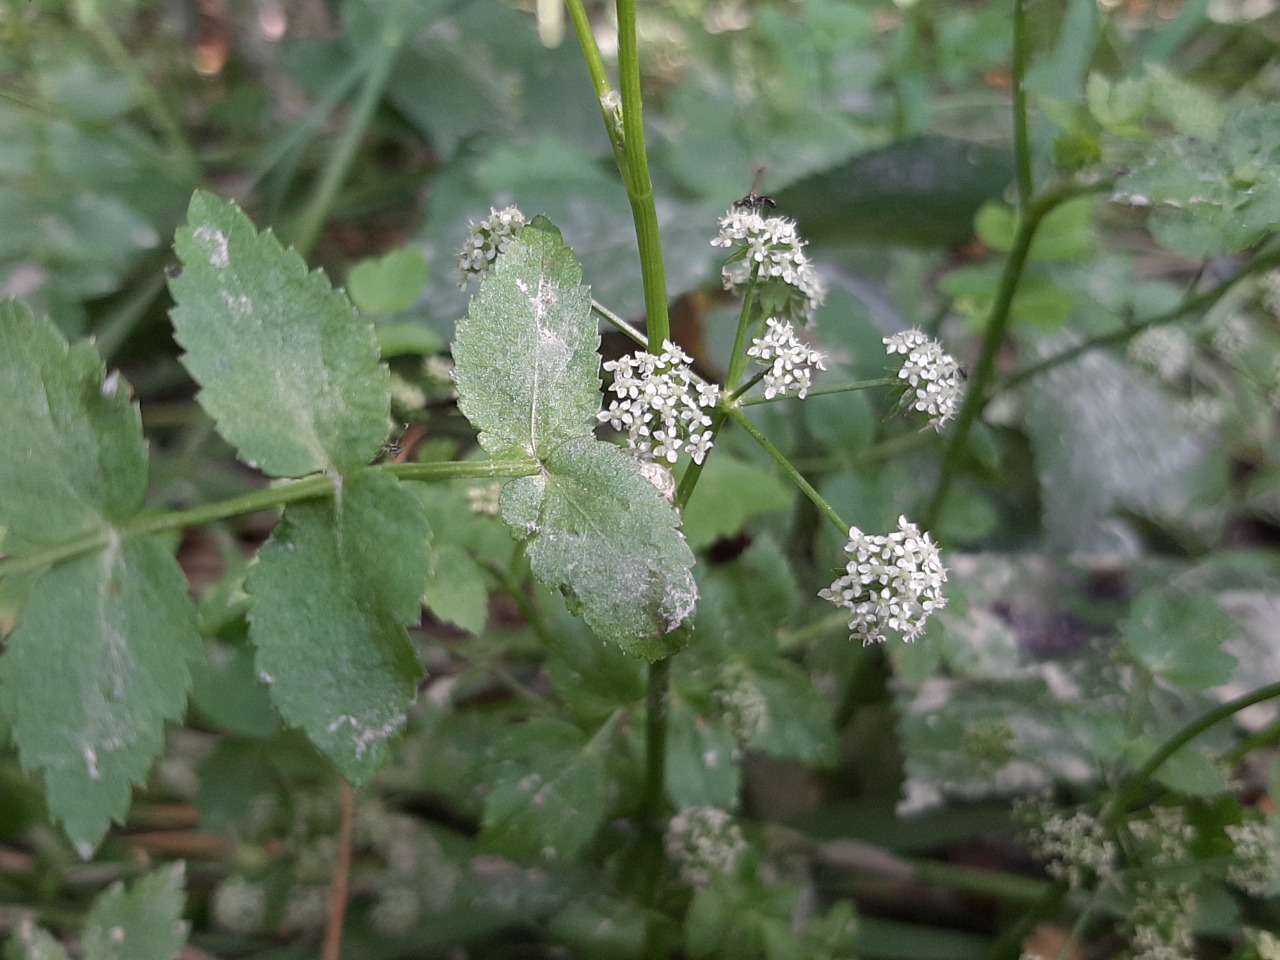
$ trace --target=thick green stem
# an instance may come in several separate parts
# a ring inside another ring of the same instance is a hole
[[[1162,744],[1132,776],[1110,802],[1103,817],[1104,821],[1113,824],[1125,816],[1135,800],[1159,768],[1175,753],[1202,733],[1246,708],[1260,702],[1280,697],[1280,682],[1263,687],[1222,704],[1192,720]]]
[[[311,250],[331,212],[340,189],[347,177],[361,142],[383,95],[403,44],[407,38],[404,19],[408,5],[407,0],[402,0],[388,10],[377,42],[372,48],[367,73],[356,100],[351,119],[331,153],[316,187],[292,231],[292,245],[305,257]]]
[[[966,451],[969,435],[986,402],[986,395],[995,378],[995,358],[1010,325],[1012,302],[1037,230],[1046,216],[1068,200],[1109,189],[1110,181],[1083,183],[1068,181],[1054,186],[1028,204],[1019,219],[1012,247],[1004,265],[996,295],[986,325],[980,361],[968,383],[966,394],[949,437],[941,472],[931,501],[925,513],[924,524],[926,529],[935,528]]]
[[[274,509],[297,501],[333,495],[333,477],[317,474],[299,480],[284,482],[237,497],[184,510],[140,514],[112,529],[99,529],[74,540],[19,557],[0,560],[0,578],[40,569],[76,556],[102,549],[115,537],[147,536],[217,522],[234,516]],[[412,463],[384,465],[378,468],[405,480],[435,482],[463,478],[507,478],[532,475],[538,471],[537,462],[530,460],[515,461]]]
[[[1026,210],[1032,201],[1034,188],[1030,147],[1028,114],[1025,81],[1028,58],[1026,0],[1014,0],[1013,31],[1013,59],[1012,68],[1014,141],[1017,176],[1019,210]]]
[[[647,823],[654,823],[662,816],[665,804],[665,770],[671,657],[667,657],[650,664],[646,700],[646,771],[642,807],[642,816]]]
[[[656,354],[661,352],[662,343],[670,337],[665,270],[645,141],[637,32],[637,0],[617,0],[619,75],[622,103],[622,122],[627,165],[623,173],[634,220],[640,256],[646,312],[649,351]]]

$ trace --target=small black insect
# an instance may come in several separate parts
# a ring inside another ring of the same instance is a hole
[[[180,277],[182,273],[182,268],[179,266],[172,266],[167,271],[167,275],[172,279],[176,279]]]
[[[758,192],[762,181],[765,168],[761,166],[756,168],[752,186],[748,194],[733,204],[734,208],[743,208],[761,212],[764,207],[777,208],[777,201],[771,196],[763,195]]]

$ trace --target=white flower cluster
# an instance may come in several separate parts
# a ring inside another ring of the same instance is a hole
[[[720,394],[719,387],[695,380],[689,367],[693,359],[671,341],[665,341],[660,356],[639,350],[635,355],[604,363],[603,368],[615,375],[610,389],[616,396],[608,408],[596,414],[599,420],[628,433],[628,446],[646,460],[663,460],[674,465],[682,448],[695,463],[701,463],[713,444],[712,419],[704,412],[717,404]]]
[[[1131,359],[1155,373],[1164,381],[1175,381],[1188,371],[1194,356],[1194,344],[1185,331],[1165,326],[1153,326],[1145,329],[1129,341],[1127,352]]]
[[[1129,943],[1131,960],[1193,960],[1196,956],[1193,923],[1198,911],[1197,897],[1189,884],[1168,885],[1150,881],[1138,881],[1133,884],[1131,891],[1134,901],[1128,920],[1130,926]]]
[[[959,363],[943,349],[942,345],[917,329],[910,329],[882,339],[889,355],[901,354],[905,357],[897,377],[910,388],[912,398],[908,406],[929,416],[929,424],[938,430],[958,412],[963,392],[963,375]]]
[[[491,207],[490,216],[478,222],[471,222],[469,235],[464,242],[459,255],[458,270],[459,286],[464,289],[472,279],[483,275],[491,269],[498,254],[504,250],[511,239],[519,235],[527,221],[519,209],[513,205],[500,210]]]
[[[898,632],[904,641],[912,641],[922,634],[929,616],[947,604],[941,588],[947,577],[938,549],[929,536],[903,516],[899,520],[898,530],[885,536],[868,535],[851,526],[845,551],[849,558],[845,574],[819,593],[819,597],[851,611],[849,626],[853,639],[861,639],[864,645],[884,641],[887,628]]]
[[[1085,811],[1078,811],[1067,817],[1045,803],[1032,801],[1019,811],[1020,816],[1033,822],[1024,837],[1036,857],[1045,862],[1047,874],[1067,883],[1072,890],[1082,890],[1092,883],[1105,883],[1115,880],[1118,848],[1099,818]]]
[[[825,370],[823,354],[800,342],[791,323],[773,316],[766,320],[767,329],[764,336],[754,339],[746,354],[760,364],[770,368],[763,378],[765,398],[771,399],[795,393],[800,399],[804,399],[810,386],[814,370]]]
[[[715,878],[731,874],[746,848],[746,842],[741,830],[730,814],[719,808],[707,806],[683,809],[669,820],[664,836],[664,848],[669,858],[678,866],[681,878],[687,885],[696,888],[707,888]]]
[[[744,665],[731,663],[722,670],[720,680],[711,696],[712,700],[724,710],[726,724],[740,742],[748,743],[764,735],[770,727],[770,715],[768,702],[763,691]]]
[[[1225,826],[1225,832],[1232,842],[1234,849],[1234,862],[1229,866],[1227,876],[1228,881],[1253,896],[1261,898],[1271,896],[1280,880],[1280,844],[1273,829],[1267,822],[1259,820]]]
[[[735,207],[721,219],[719,235],[711,241],[713,246],[728,248],[740,247],[741,255],[724,266],[722,273],[723,287],[731,292],[747,283],[757,267],[759,282],[775,281],[790,289],[791,296],[785,298],[788,312],[801,322],[808,323],[825,298],[825,289],[812,263],[803,250],[805,243],[798,235],[795,222],[785,217],[775,216],[766,218],[755,207]]]

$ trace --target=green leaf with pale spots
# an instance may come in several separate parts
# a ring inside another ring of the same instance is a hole
[[[591,312],[589,291],[581,285],[581,266],[546,219],[538,218],[505,250],[471,302],[468,316],[459,323],[453,351],[460,408],[480,433],[480,444],[496,459],[546,456],[564,441],[590,435],[600,406],[598,330]]]
[[[427,543],[429,532],[417,498],[388,473],[371,467],[345,476],[336,498],[291,504],[246,580],[246,590],[253,598],[249,633],[257,648],[257,671],[270,686],[272,698],[286,723],[300,728],[352,783],[365,783],[379,767],[390,739],[404,724],[422,669],[404,627],[417,622],[428,560]]]
[[[548,718],[534,718],[503,736],[496,783],[486,802],[483,815],[481,841],[487,849],[523,859],[567,860],[575,856],[594,836],[604,818],[607,782],[603,752],[608,746],[608,735],[589,738],[571,723]]]
[[[682,635],[673,632],[692,613],[699,593],[692,573],[693,555],[679,530],[677,513],[639,472],[637,462],[614,445],[585,437],[563,444],[543,462],[543,473],[508,481],[501,496],[502,517],[527,544],[527,552],[533,571],[544,583],[562,590],[573,612],[582,616],[601,640],[619,644],[626,653],[657,660],[683,647]]]
[[[597,371],[599,338],[587,289],[579,285],[581,268],[552,225],[539,217],[498,257],[494,273],[485,279],[459,327],[454,353],[460,407],[480,433],[480,442],[495,459],[538,458],[542,472],[507,483],[501,498],[503,518],[527,544],[533,572],[545,583],[563,591],[573,612],[582,615],[601,639],[619,644],[626,652],[656,660],[673,652],[684,642],[671,634],[692,611],[698,593],[692,574],[693,556],[679,528],[679,515],[641,475],[639,463],[612,445],[595,440],[592,432],[601,401]]]
[[[284,248],[270,232],[260,234],[235,204],[199,190],[192,196],[187,224],[176,232],[175,248],[184,266],[169,284],[177,305],[171,314],[177,341],[186,351],[181,361],[202,388],[197,398],[242,458],[273,476],[295,477],[319,471],[344,473],[368,463],[380,450],[389,417],[388,370],[379,361],[379,351],[372,325],[360,317],[344,294],[334,290],[322,272],[310,272],[297,252]]]
[[[163,747],[165,721],[181,718],[190,681],[189,665],[201,648],[185,579],[174,558],[150,540],[127,539],[97,553],[72,559],[47,571],[34,586],[27,607],[0,660],[0,692],[15,716],[12,732],[24,769],[43,772],[51,815],[62,824],[82,855],[89,856],[114,819],[121,819],[129,807],[131,786],[142,781]]]
[[[11,300],[0,304],[0,429],[0,548],[11,557],[73,539],[130,518],[142,506],[146,485],[146,450],[137,407],[129,400],[130,388],[116,373],[108,377],[96,350],[89,342],[70,345],[48,318],[36,318],[26,306]]]
[[[127,892],[119,881],[100,896],[86,921],[81,937],[84,960],[176,960],[186,943],[188,926],[181,918],[184,901],[184,864],[178,863],[154,871],[133,883]]]

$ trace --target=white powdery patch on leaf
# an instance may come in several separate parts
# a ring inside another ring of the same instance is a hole
[[[724,289],[734,292],[747,283],[757,270],[759,282],[777,281],[792,290],[793,295],[787,298],[786,306],[795,319],[807,324],[825,298],[825,288],[812,263],[804,252],[806,242],[798,235],[795,222],[785,217],[775,216],[766,218],[757,209],[738,207],[728,211],[721,220],[719,235],[710,242],[714,246],[737,250],[736,257],[724,266],[722,274]]]
[[[765,398],[795,394],[801,399],[805,398],[815,370],[825,370],[823,354],[800,342],[791,323],[775,317],[766,320],[767,331],[763,337],[755,338],[746,354],[756,362],[769,368],[763,379]]]
[[[662,354],[656,356],[645,351],[602,364],[605,370],[615,375],[610,390],[616,397],[607,408],[597,414],[598,420],[628,434],[628,446],[646,461],[663,460],[674,465],[683,449],[695,463],[701,463],[712,445],[711,419],[705,411],[714,408],[719,399],[719,387],[695,380],[689,368],[692,358],[671,341],[664,341]]]
[[[516,206],[509,206],[499,210],[491,207],[490,216],[478,222],[471,222],[469,235],[460,250],[458,266],[459,287],[464,289],[472,279],[482,276],[491,270],[498,255],[505,250],[511,239],[518,237],[527,221],[521,211]]]
[[[851,526],[845,551],[849,558],[845,574],[819,593],[819,597],[851,611],[849,625],[852,639],[861,639],[864,645],[884,642],[886,630],[896,631],[904,641],[913,641],[924,631],[929,615],[947,605],[941,589],[947,578],[938,549],[929,536],[903,516],[899,520],[898,530],[885,536],[869,535]]]
[[[896,376],[909,388],[904,403],[911,408],[929,416],[929,424],[938,430],[958,412],[963,394],[963,376],[959,363],[943,349],[942,345],[919,330],[913,328],[882,339],[889,355],[901,354],[905,358]]]

